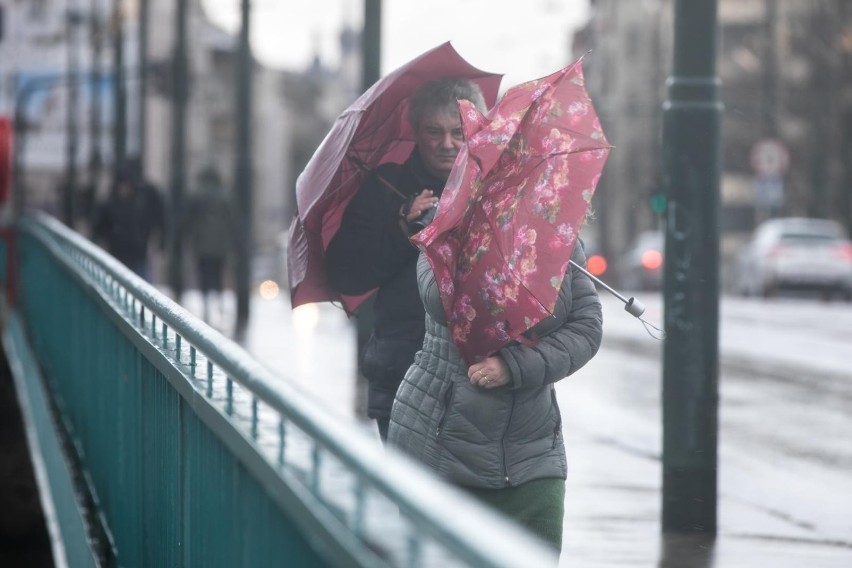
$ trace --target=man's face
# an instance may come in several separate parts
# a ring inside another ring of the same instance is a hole
[[[460,116],[456,109],[449,111],[439,111],[427,112],[420,122],[415,134],[418,150],[423,161],[428,171],[437,177],[444,180],[448,178],[456,157],[463,144],[463,137]]]

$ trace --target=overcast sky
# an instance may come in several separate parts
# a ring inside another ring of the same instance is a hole
[[[569,63],[571,32],[588,18],[588,0],[431,0],[424,2],[405,0],[384,0],[383,7],[382,75],[425,51],[449,39],[463,57],[479,68],[505,74],[504,87],[551,73]],[[277,0],[253,0],[253,49],[260,60],[273,67],[300,70],[306,66],[317,50],[328,64],[335,64],[338,52],[338,33],[344,21],[360,29],[363,17],[363,0],[312,0],[301,2]],[[236,0],[202,0],[212,18],[226,29],[237,30],[240,2]]]

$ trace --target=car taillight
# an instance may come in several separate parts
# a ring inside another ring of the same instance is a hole
[[[661,252],[656,250],[645,250],[641,256],[641,266],[647,270],[657,270],[663,265],[663,256]]]
[[[789,251],[790,246],[784,245],[774,245],[769,251],[768,255],[771,257],[777,257],[782,255]]]
[[[595,276],[601,277],[606,271],[608,266],[606,259],[603,256],[594,254],[590,256],[587,260],[587,268],[589,272]]]
[[[852,243],[837,244],[833,248],[835,255],[846,261],[852,262]]]

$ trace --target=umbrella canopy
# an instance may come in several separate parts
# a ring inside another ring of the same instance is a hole
[[[344,210],[364,181],[369,171],[384,163],[404,163],[415,146],[414,133],[407,120],[408,98],[425,82],[444,77],[466,77],[479,84],[488,107],[494,105],[502,76],[477,69],[464,60],[448,42],[421,55],[378,81],[341,114],[297,180],[296,193],[298,214],[290,228],[288,251],[288,273],[292,306],[319,301],[340,300],[347,311],[352,312],[371,293],[358,297],[339,295],[327,287],[324,263],[325,250],[339,228]]]
[[[581,60],[549,76],[511,88],[485,117],[470,104],[460,102],[466,145],[462,148],[438,205],[438,211],[432,224],[411,238],[423,250],[435,273],[453,339],[468,364],[482,359],[513,340],[528,341],[523,333],[552,313],[581,226],[610,149],[584,84]]]

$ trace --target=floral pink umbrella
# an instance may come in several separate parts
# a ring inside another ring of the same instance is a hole
[[[486,117],[465,101],[460,102],[466,141],[443,192],[434,221],[411,239],[422,249],[434,270],[454,342],[469,364],[486,357],[513,340],[528,341],[523,333],[552,313],[578,235],[610,149],[584,84],[581,60],[549,76],[510,88]]]

